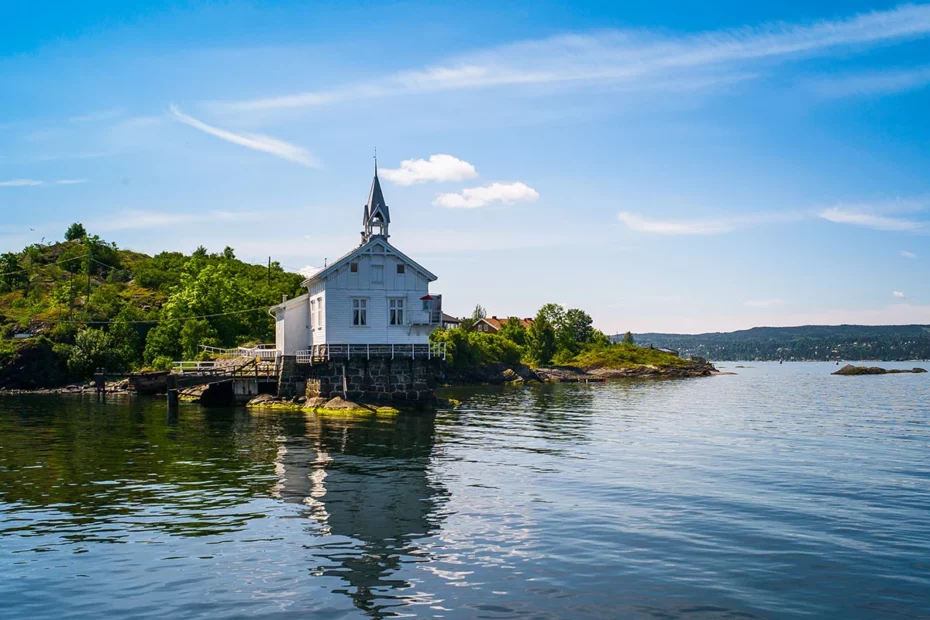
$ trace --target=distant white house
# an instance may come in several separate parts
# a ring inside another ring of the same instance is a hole
[[[417,354],[429,355],[429,334],[442,324],[441,296],[429,294],[429,284],[438,277],[389,243],[390,211],[384,199],[376,168],[369,197],[364,209],[361,245],[306,279],[302,284],[307,293],[272,307],[269,312],[276,318],[276,349],[286,356],[297,356],[299,361],[311,361],[318,358],[370,355],[373,349],[381,356],[389,353],[407,357]]]

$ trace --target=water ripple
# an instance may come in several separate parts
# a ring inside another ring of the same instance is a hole
[[[930,384],[925,375],[835,378],[827,364],[756,364],[738,375],[681,381],[637,381],[456,390],[462,407],[432,415],[359,418],[187,408],[168,417],[161,402],[141,400],[100,405],[91,400],[26,396],[0,399],[0,598],[0,617],[53,618],[269,617],[606,618],[930,617]]]

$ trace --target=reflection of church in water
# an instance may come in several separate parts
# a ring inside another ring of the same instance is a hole
[[[385,419],[317,416],[309,415],[301,419],[284,419],[282,431],[286,439],[279,447],[276,464],[279,481],[273,493],[285,501],[304,504],[318,534],[326,535],[311,552],[322,561],[313,574],[338,577],[346,583],[345,592],[359,609],[377,617],[390,612],[386,609],[402,603],[396,590],[408,588],[410,584],[391,576],[405,564],[420,559],[416,541],[438,531],[447,492],[431,476],[429,466],[434,443],[435,419],[429,414],[397,416]]]

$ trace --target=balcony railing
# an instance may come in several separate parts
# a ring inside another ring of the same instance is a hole
[[[442,318],[442,314],[441,310],[411,310],[408,315],[410,325],[441,325]]]
[[[439,359],[446,360],[446,342],[423,344],[331,344],[315,345],[308,350],[296,352],[296,360],[298,364],[307,364],[320,363],[332,360],[375,359]]]

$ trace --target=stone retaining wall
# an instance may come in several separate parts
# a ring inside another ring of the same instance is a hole
[[[296,364],[296,358],[284,357],[279,384],[279,396],[288,397],[303,395],[309,398],[318,397],[329,398],[343,395],[344,385],[347,399],[358,402],[393,404],[412,403],[429,403],[435,400],[434,389],[436,385],[435,377],[440,371],[441,360],[417,359],[356,359],[313,364]]]

